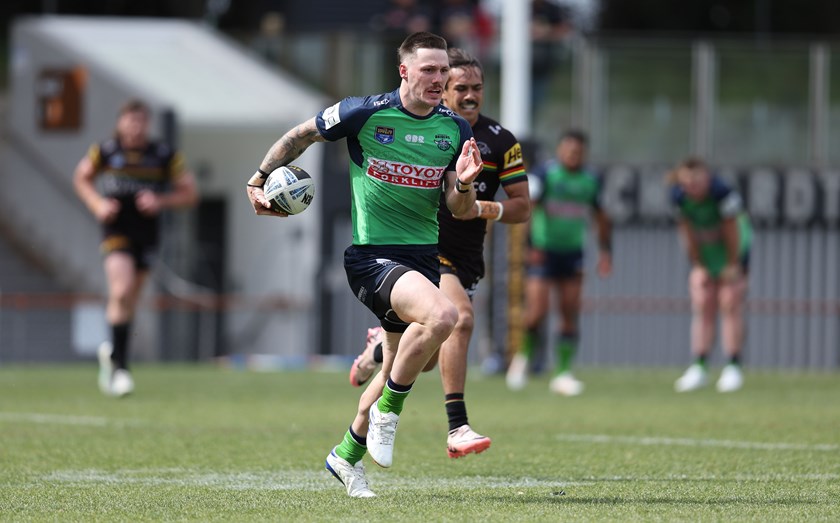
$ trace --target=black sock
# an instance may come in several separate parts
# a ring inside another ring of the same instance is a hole
[[[466,408],[464,398],[464,393],[452,393],[445,395],[445,407],[449,422],[449,430],[450,432],[468,423]]]
[[[695,362],[701,366],[705,369],[707,365],[707,356],[706,354],[702,354],[697,356]]]
[[[360,445],[366,447],[366,437],[363,437],[358,435],[353,431],[352,426],[349,428],[349,432],[352,438]]]
[[[741,361],[740,354],[737,353],[730,356],[729,362],[730,364],[739,366],[741,365]]]
[[[128,341],[129,323],[113,324],[112,327],[112,345],[113,351],[111,355],[111,359],[117,369],[128,369]]]
[[[374,349],[373,358],[375,362],[380,364],[384,361],[382,344],[381,342],[376,345]]]

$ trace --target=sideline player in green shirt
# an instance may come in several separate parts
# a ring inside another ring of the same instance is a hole
[[[580,315],[583,278],[584,245],[590,217],[594,214],[597,224],[599,252],[598,273],[604,278],[612,272],[611,241],[611,222],[600,205],[600,180],[585,170],[587,138],[583,132],[571,129],[562,135],[556,151],[557,158],[534,172],[532,212],[529,254],[526,285],[525,339],[520,351],[512,358],[506,377],[507,386],[512,390],[519,390],[526,386],[529,362],[538,338],[538,328],[548,312],[551,290],[555,291],[559,298],[560,331],[555,344],[555,371],[549,389],[555,393],[568,396],[579,395],[583,390],[583,383],[576,379],[571,371],[571,364],[577,348],[579,336],[578,321]]]
[[[747,274],[752,232],[740,195],[721,179],[710,173],[705,163],[700,158],[688,158],[679,164],[671,175],[672,183],[671,199],[678,212],[678,228],[692,266],[689,276],[689,286],[692,308],[691,335],[691,350],[696,360],[675,383],[676,392],[686,392],[704,387],[708,382],[706,361],[715,337],[717,316],[720,310],[722,346],[729,360],[716,383],[719,392],[734,392],[743,386],[740,358],[745,333],[743,311],[747,285]]]
[[[449,337],[458,319],[457,309],[440,289],[437,252],[438,229],[437,214],[441,191],[445,191],[446,206],[456,215],[464,215],[476,204],[473,183],[483,168],[479,150],[468,122],[440,104],[450,71],[446,41],[438,35],[422,32],[409,35],[399,49],[401,87],[389,93],[344,99],[288,132],[272,146],[246,190],[257,215],[286,216],[273,211],[261,188],[270,172],[283,165],[288,165],[313,143],[346,138],[350,159],[353,243],[345,252],[345,269],[352,292],[378,317],[387,337],[383,365],[360,398],[358,412],[343,439],[326,457],[326,467],[344,486],[351,497],[373,497],[361,460],[367,451],[378,465],[389,468],[392,464],[394,440],[402,406],[414,382],[436,349]]]

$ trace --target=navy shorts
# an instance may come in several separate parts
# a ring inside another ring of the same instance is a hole
[[[404,274],[412,270],[419,272],[439,288],[440,276],[436,245],[426,246],[390,246],[352,245],[345,250],[344,264],[349,284],[355,296],[378,317],[385,332],[404,332],[408,326],[391,308],[390,295],[396,281]]]
[[[465,290],[471,301],[477,289],[477,286],[482,276],[475,271],[470,269],[469,265],[461,263],[457,260],[451,259],[439,254],[440,270],[440,274],[451,274],[457,277],[460,283]]]
[[[528,276],[547,279],[571,279],[581,276],[583,272],[583,260],[584,258],[582,250],[560,252],[558,251],[543,251],[544,257],[542,264],[533,265],[529,265],[527,271]]]

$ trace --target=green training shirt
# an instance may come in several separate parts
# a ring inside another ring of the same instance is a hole
[[[567,252],[583,250],[586,232],[592,211],[599,209],[600,182],[595,176],[585,171],[570,172],[554,160],[533,174],[541,181],[542,194],[532,207],[531,230],[531,243],[535,248],[558,252]]]

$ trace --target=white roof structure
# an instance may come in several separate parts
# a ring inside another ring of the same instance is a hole
[[[248,50],[237,45],[207,26],[183,20],[98,17],[40,17],[23,21],[22,28],[54,42],[66,52],[83,60],[89,69],[106,70],[131,89],[148,93],[177,107],[179,117],[184,124],[274,124],[301,110],[301,104],[312,103],[314,95],[291,77],[271,69],[249,56]]]

